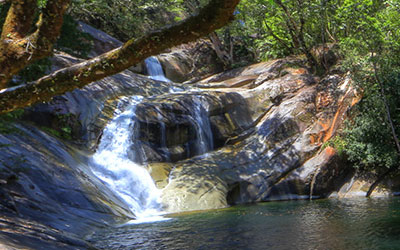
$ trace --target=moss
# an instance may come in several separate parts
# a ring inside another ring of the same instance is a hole
[[[52,125],[51,127],[41,126],[40,127],[41,130],[49,134],[62,139],[71,140],[73,139],[73,123],[75,119],[74,119],[73,115],[69,114],[64,115],[58,114],[56,117],[55,121],[54,126]]]
[[[339,135],[337,135],[326,142],[322,145],[322,149],[324,149],[328,147],[333,147],[337,152],[340,156],[344,154],[346,149],[347,145],[346,141]]]
[[[57,130],[50,128],[42,126],[41,125],[40,129],[45,132],[56,137],[61,137],[61,135]]]

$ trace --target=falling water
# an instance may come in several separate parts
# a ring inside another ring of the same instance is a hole
[[[166,82],[171,82],[169,79],[165,77],[162,67],[157,57],[151,56],[153,57],[148,57],[145,61],[146,67],[150,78],[156,80]]]
[[[194,103],[193,110],[193,116],[196,133],[197,140],[196,141],[196,154],[198,155],[203,154],[210,151],[214,149],[213,141],[213,137],[209,118],[207,112],[202,105],[201,98],[202,97],[194,96],[193,103]]]
[[[160,216],[161,212],[161,206],[159,199],[161,192],[155,185],[150,175],[146,169],[135,161],[131,156],[143,153],[140,145],[134,145],[138,142],[137,128],[135,124],[136,117],[135,114],[137,104],[141,102],[143,98],[138,96],[133,96],[127,99],[122,100],[113,119],[105,128],[97,151],[93,156],[91,160],[91,164],[94,174],[107,185],[128,205],[130,209],[136,216],[139,222],[145,222],[165,219]],[[213,138],[209,118],[206,110],[202,104],[201,96],[193,95],[193,110],[191,119],[196,131],[196,154],[203,154],[213,149]],[[169,81],[164,75],[160,64],[156,57],[151,57],[145,60],[151,78],[164,81]],[[160,115],[161,131],[161,146],[166,148],[166,129],[165,124],[161,121],[162,117]],[[137,151],[133,154],[129,151],[133,149]]]
[[[129,104],[123,111],[119,109],[114,119],[108,124],[103,132],[103,135],[97,151],[93,156],[92,161],[92,166],[97,177],[101,179],[107,185],[126,203],[139,220],[145,218],[159,214],[161,210],[161,206],[159,202],[160,190],[157,189],[148,171],[143,167],[133,162],[128,156],[128,151],[135,142],[135,113],[136,105],[140,102],[141,97],[134,96],[129,99]]]

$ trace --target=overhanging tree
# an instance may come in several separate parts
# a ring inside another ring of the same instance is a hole
[[[0,114],[5,113],[40,102],[49,101],[54,96],[63,94],[76,88],[80,88],[90,83],[120,72],[152,55],[158,54],[168,48],[195,40],[208,34],[233,20],[233,13],[240,0],[210,0],[198,13],[174,25],[151,32],[138,39],[131,39],[118,48],[99,56],[60,70],[30,83],[10,88],[6,88],[10,79],[22,69],[36,60],[51,55],[53,45],[59,36],[64,14],[70,4],[70,0],[48,0],[42,10],[37,22],[35,23],[34,14],[38,10],[37,0],[10,0],[11,4],[2,31],[0,45]]]

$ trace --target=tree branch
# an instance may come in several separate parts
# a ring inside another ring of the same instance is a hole
[[[3,25],[1,36],[2,44],[6,39],[11,40],[15,40],[24,38],[28,33],[32,27],[34,18],[35,11],[37,10],[37,5],[36,0],[13,0],[9,9],[7,13],[6,19]]]
[[[286,42],[279,37],[274,33],[272,29],[268,24],[266,20],[263,20],[263,23],[268,30],[271,36],[276,40],[283,46],[292,54],[293,53],[293,49],[286,44]]]
[[[35,50],[33,55],[34,59],[39,59],[49,55],[51,52],[54,44],[57,40],[60,33],[63,22],[63,17],[65,12],[69,6],[70,0],[48,0],[46,7],[42,12],[36,25],[38,27],[35,33],[31,34],[32,40],[35,40],[36,45],[37,49]]]
[[[26,107],[39,102],[49,101],[54,96],[63,94],[76,88],[80,88],[90,83],[120,72],[152,55],[158,54],[168,48],[195,40],[204,36],[215,30],[224,26],[233,19],[233,13],[240,0],[211,0],[206,6],[202,8],[198,14],[187,19],[175,25],[156,31],[152,32],[137,40],[130,40],[120,47],[97,57],[72,66],[59,70],[32,83],[22,85],[12,88],[0,90],[0,114],[12,111],[16,109]]]
[[[13,0],[3,27],[0,44],[0,89],[4,88],[10,79],[22,69],[34,61],[45,57],[51,54],[53,46],[57,39],[60,33],[63,20],[63,16],[69,4],[70,0],[48,0],[46,6],[40,15],[39,20],[36,24],[37,28],[35,32],[31,34],[27,34],[32,28],[34,15],[37,9],[37,0]]]

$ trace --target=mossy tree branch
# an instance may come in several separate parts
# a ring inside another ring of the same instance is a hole
[[[0,44],[0,89],[5,88],[10,79],[26,66],[30,64],[34,61],[50,55],[52,51],[53,45],[56,41],[60,33],[64,14],[69,5],[70,0],[48,0],[45,8],[41,11],[38,22],[37,21],[35,30],[33,25],[35,14],[38,8],[36,0],[13,0],[5,21],[3,25]]]
[[[240,0],[211,0],[207,5],[200,10],[198,14],[190,17],[177,24],[150,33],[137,40],[132,39],[128,41],[120,47],[97,57],[69,67],[62,69],[31,83],[7,89],[0,90],[0,114],[12,111],[21,108],[29,106],[35,103],[49,101],[54,96],[63,94],[76,88],[80,88],[90,83],[120,72],[152,55],[158,54],[168,48],[192,41],[202,37],[223,26],[233,20],[233,13]]]

